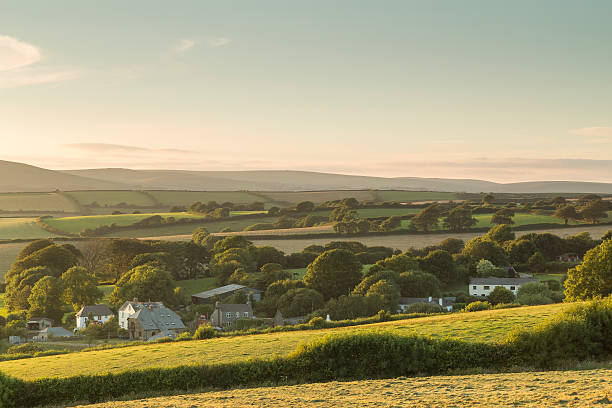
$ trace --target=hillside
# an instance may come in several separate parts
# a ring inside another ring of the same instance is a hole
[[[612,390],[612,369],[608,368],[586,370],[512,373],[406,378],[341,382],[337,381],[322,383],[240,389],[239,393],[233,390],[113,402],[83,406],[81,408],[160,408],[164,407],[189,408],[197,406],[216,407],[240,407],[247,406],[270,407],[327,407],[332,406],[355,407],[414,407],[431,406],[512,407],[520,406],[539,407],[564,406],[575,407],[590,407],[608,403]]]
[[[468,313],[456,313],[358,326],[319,330],[292,331],[232,337],[225,337],[206,340],[155,344],[42,357],[0,362],[0,371],[19,378],[28,380],[47,377],[63,377],[110,372],[121,372],[128,368],[133,369],[155,367],[173,367],[196,363],[214,364],[245,360],[249,358],[262,358],[287,355],[299,344],[330,333],[342,333],[376,329],[390,331],[399,334],[419,334],[442,338],[447,337],[472,341],[495,342],[502,341],[514,329],[532,327],[544,319],[564,309],[568,304],[554,304],[551,305],[514,308]],[[89,363],[96,360],[95,366]]]
[[[542,181],[504,184],[481,180],[404,177],[389,178],[288,170],[244,171],[195,171],[173,170],[136,170],[115,168],[99,169],[81,169],[62,171],[56,171],[14,162],[0,161],[0,192],[20,192],[66,190],[116,190],[129,189],[235,191],[241,190],[262,191],[354,190],[421,190],[455,192],[534,193],[593,193],[612,194],[612,183],[597,183],[562,181]]]

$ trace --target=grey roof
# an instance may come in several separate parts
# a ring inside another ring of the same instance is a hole
[[[45,321],[53,322],[53,319],[48,318],[44,317],[33,317],[29,319],[27,323],[36,323],[41,322],[47,320]]]
[[[164,306],[162,302],[145,302],[131,301],[127,301],[118,309],[121,311],[125,310],[127,307],[131,305],[134,310],[138,310],[143,307],[154,306],[152,307],[157,307]]]
[[[439,306],[439,298],[433,298],[430,302],[429,297],[425,298],[400,297],[398,304],[402,305],[409,305],[419,303],[428,303],[435,304]],[[447,306],[454,305],[456,298],[454,297],[442,297],[442,306]]]
[[[48,327],[41,331],[41,333],[51,334],[55,337],[73,337],[74,335],[73,333],[66,329],[62,327]]]
[[[160,306],[156,307],[143,307],[133,314],[128,317],[128,319],[136,319],[145,330],[170,330],[185,329],[183,322],[177,314],[164,306]]]
[[[86,317],[91,314],[94,316],[110,316],[114,315],[114,314],[107,305],[102,304],[96,305],[84,306],[77,312],[76,317],[80,317],[82,316]]]
[[[539,279],[529,278],[507,278],[491,277],[486,278],[470,278],[470,284],[483,285],[521,285],[526,283],[535,282],[539,282]]]
[[[261,291],[257,289],[247,287],[242,285],[236,284],[231,284],[216,288],[202,292],[192,295],[194,297],[205,299],[224,294],[233,292],[241,289],[245,289],[250,292],[257,293],[261,293]]]
[[[251,312],[252,314],[252,306],[249,304],[219,304],[217,308],[214,310],[219,309],[222,313],[229,312]]]

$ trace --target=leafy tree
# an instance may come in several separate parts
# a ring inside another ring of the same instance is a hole
[[[485,205],[490,205],[494,203],[495,198],[493,194],[487,193],[489,194],[485,194],[482,199],[482,203]]]
[[[331,319],[337,320],[350,319],[355,319],[361,317],[366,317],[375,315],[377,312],[384,308],[384,302],[380,295],[373,294],[368,296],[354,295],[347,296],[347,295],[340,296],[339,298],[333,298],[328,301],[325,306],[315,313],[322,316],[330,315]]]
[[[265,292],[265,298],[275,297],[278,298],[287,292],[292,289],[304,288],[305,284],[301,281],[288,279],[277,281],[270,284],[267,288]]]
[[[398,255],[394,255],[388,258],[386,258],[375,263],[369,270],[366,274],[373,274],[380,271],[388,269],[399,273],[408,271],[419,270],[419,262],[415,257],[403,254]]]
[[[561,205],[566,203],[566,201],[565,197],[560,196],[556,196],[558,197],[554,197],[551,201],[551,204],[556,205]]]
[[[565,296],[568,301],[577,301],[590,299],[599,296],[605,297],[612,294],[612,240],[608,239],[603,241],[600,245],[587,252],[582,263],[575,268],[568,270],[568,276],[564,284],[565,288]]]
[[[280,281],[291,278],[290,273],[283,269],[282,265],[275,263],[267,263],[261,267],[261,271],[263,276],[263,287],[266,288],[271,284],[275,282]]]
[[[483,277],[489,277],[494,276],[497,269],[497,268],[493,263],[488,260],[484,259],[481,259],[476,266],[476,271],[478,276]]]
[[[62,300],[66,303],[72,305],[75,311],[80,309],[81,306],[94,304],[104,295],[97,287],[97,281],[94,276],[87,272],[85,268],[76,266],[67,270],[61,277],[61,281],[63,289]]]
[[[366,295],[372,286],[379,281],[384,280],[395,283],[398,283],[399,281],[400,274],[392,270],[383,270],[364,277],[358,285],[353,289],[353,294],[360,295]]]
[[[412,218],[412,224],[426,232],[432,228],[438,226],[439,219],[441,215],[442,211],[440,206],[436,203],[430,205],[417,214]]]
[[[490,293],[487,298],[490,303],[494,305],[501,304],[506,304],[514,302],[515,298],[514,293],[508,289],[502,286],[496,286]]]
[[[457,278],[455,261],[449,252],[442,250],[436,250],[431,252],[425,257],[420,260],[420,268],[425,272],[430,273],[437,277],[442,283],[447,284],[455,282]]]
[[[440,282],[437,277],[431,274],[418,271],[408,271],[400,274],[399,282],[401,296],[408,297],[417,297],[440,296]]]
[[[63,290],[61,282],[58,278],[51,276],[46,276],[38,281],[33,287],[30,295],[28,299],[30,306],[28,313],[28,318],[37,317],[47,317],[57,322],[61,322],[63,315],[63,303],[61,299]]]
[[[30,268],[16,275],[12,275],[7,283],[6,290],[6,304],[9,311],[24,310],[28,310],[30,307],[28,300],[32,287],[41,279],[46,276],[52,276],[52,272],[48,267],[42,266]]]
[[[554,217],[559,218],[564,220],[564,224],[567,225],[570,220],[574,220],[575,221],[580,219],[580,216],[577,211],[575,206],[571,205],[565,205],[558,208],[553,215]]]
[[[352,210],[348,207],[342,206],[343,207],[338,207],[333,210],[330,215],[329,220],[332,222],[348,222],[353,221],[357,219],[357,211]]]
[[[355,209],[359,207],[359,202],[356,198],[350,197],[348,198],[346,198],[341,201],[341,205],[350,209]]]
[[[208,230],[204,227],[200,226],[193,231],[192,236],[192,241],[196,244],[202,246],[206,238],[209,234]]]
[[[582,256],[589,250],[595,247],[599,243],[592,239],[589,232],[586,231],[581,233],[571,236],[565,238],[566,248],[569,252],[574,252]]]
[[[517,292],[517,300],[520,304],[525,305],[529,305],[548,304],[553,303],[552,298],[552,293],[548,287],[546,283],[531,282],[520,286]]]
[[[238,249],[236,248],[244,249],[248,251],[252,250],[254,247],[253,243],[249,241],[245,238],[241,236],[237,235],[233,235],[224,238],[221,240],[215,243],[212,252],[216,254],[222,253],[230,249]]]
[[[492,216],[490,223],[495,224],[514,224],[514,221],[512,219],[514,216],[514,211],[511,210],[507,208],[503,208],[499,210]]]
[[[296,211],[299,212],[310,212],[314,210],[315,206],[314,202],[308,201],[304,201],[299,203],[296,205]]]
[[[384,280],[380,280],[372,285],[369,289],[366,296],[378,295],[382,300],[384,305],[384,309],[390,312],[395,313],[398,309],[398,303],[400,295],[400,289],[397,284],[393,281]]]
[[[507,241],[511,241],[515,239],[515,235],[510,226],[505,224],[501,224],[503,225],[498,225],[490,229],[485,236],[485,238],[501,246]]]
[[[547,261],[553,261],[558,256],[566,252],[566,244],[563,239],[555,235],[548,233],[537,234],[537,233],[522,235],[521,239],[527,239],[533,242],[537,248],[542,254]]]
[[[452,254],[457,254],[461,252],[465,245],[464,241],[460,239],[454,238],[446,238],[438,245],[439,249],[441,249],[447,251]]]
[[[285,264],[285,256],[283,252],[271,246],[265,246],[261,247],[257,247],[252,250],[253,256],[256,264],[259,269],[266,264],[273,263],[283,265]]]
[[[268,208],[268,215],[273,216],[281,215],[280,214],[280,208],[276,206],[275,206]]]
[[[466,243],[465,247],[462,252],[474,265],[483,258],[489,260],[494,264],[500,266],[507,265],[508,263],[506,252],[497,244],[482,237],[476,237]]]
[[[478,220],[472,216],[472,211],[469,205],[465,204],[465,205],[458,206],[452,209],[447,216],[443,221],[443,225],[447,228],[452,231],[460,232],[465,230],[477,224]]]
[[[577,205],[583,206],[593,201],[597,201],[601,199],[601,197],[595,194],[586,194],[578,199],[577,203],[579,204]]]
[[[358,284],[362,277],[361,269],[363,267],[354,254],[348,251],[340,249],[334,249],[323,253],[318,257],[308,266],[306,274],[303,279],[307,286],[322,293],[325,299],[339,296],[343,294],[347,294]]]
[[[149,243],[134,239],[111,239],[108,245],[108,252],[109,256],[108,261],[108,275],[117,281],[127,272],[131,269],[132,260],[138,255],[149,252],[155,252]]]
[[[291,289],[281,296],[278,301],[278,307],[283,315],[286,317],[294,317],[307,315],[322,307],[324,303],[323,295],[315,290],[307,288],[299,288],[295,289]]]
[[[401,217],[397,216],[391,216],[386,219],[380,224],[379,229],[380,231],[387,232],[392,231],[399,227],[401,224]]]
[[[609,205],[600,199],[598,200],[594,200],[589,202],[582,208],[579,213],[581,218],[589,222],[594,224],[599,222],[601,218],[607,218],[608,216],[607,212],[609,209]]]
[[[538,250],[534,243],[527,239],[518,239],[506,243],[505,248],[506,252],[508,253],[509,259],[511,263],[527,263],[530,257],[535,254]]]
[[[137,298],[144,300],[156,301],[160,301],[167,305],[174,305],[176,302],[174,291],[175,285],[169,272],[164,270],[147,265],[143,265],[133,269],[128,272],[117,282],[116,286],[111,295],[110,302],[116,308],[120,307],[125,301]]]
[[[612,230],[608,230],[602,237],[602,240],[608,240],[612,239]]]

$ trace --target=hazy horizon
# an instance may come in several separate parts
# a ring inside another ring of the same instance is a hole
[[[176,3],[152,1],[106,2],[104,6],[72,0],[4,3],[0,8],[0,135],[4,144],[0,158],[52,169],[108,168],[210,170],[298,170],[389,177],[425,177],[475,179],[503,182],[554,180],[612,182],[612,55],[600,45],[612,37],[612,3],[604,0],[587,2],[555,1],[498,3],[483,0],[428,2],[404,1],[374,2],[356,1],[293,3],[278,1],[213,3],[193,0]]]

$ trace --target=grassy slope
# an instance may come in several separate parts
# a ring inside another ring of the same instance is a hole
[[[545,318],[563,309],[565,304],[551,305],[434,316],[416,319],[333,329],[274,333],[214,339],[210,340],[155,344],[58,356],[51,356],[12,361],[0,362],[0,370],[10,375],[26,379],[49,377],[61,377],[73,375],[123,371],[128,368],[165,367],[197,363],[217,363],[243,360],[249,358],[261,358],[288,354],[300,343],[328,333],[349,332],[374,329],[389,330],[401,334],[410,334],[415,333],[437,337],[448,337],[468,340],[493,342],[503,340],[512,329],[530,327]]]
[[[55,211],[70,212],[78,210],[71,201],[57,193],[2,193],[0,196],[0,210],[7,211],[28,211],[32,210],[47,211]]]
[[[55,235],[48,232],[35,224],[35,218],[0,218],[0,239],[16,239],[39,238],[45,238],[55,236]]]
[[[608,364],[604,368],[584,370],[463,375],[459,376],[442,376],[342,382],[338,381],[324,383],[267,387],[211,392],[196,394],[141,399],[132,401],[112,402],[86,406],[90,408],[145,408],[163,408],[167,407],[188,408],[197,406],[216,407],[270,406],[279,407],[328,407],[332,406],[353,407],[427,407],[434,406],[505,407],[527,406],[535,407],[570,406],[592,407],[607,403],[612,393],[612,370]]]
[[[76,191],[67,193],[84,205],[88,205],[95,202],[102,206],[112,206],[123,202],[133,206],[150,206],[155,204],[151,198],[137,191]]]

